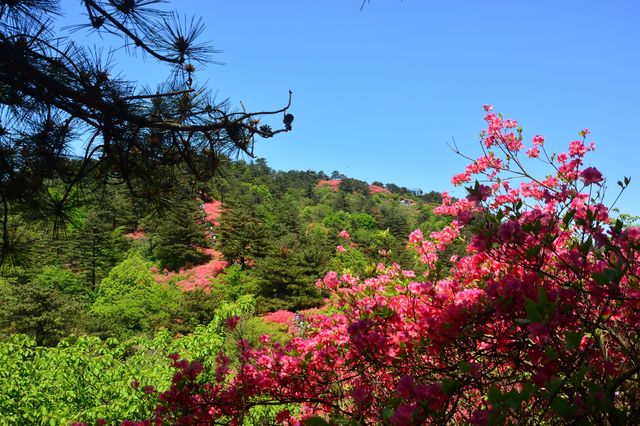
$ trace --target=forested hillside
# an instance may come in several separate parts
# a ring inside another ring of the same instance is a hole
[[[13,211],[9,221],[13,249],[5,254],[0,281],[0,329],[6,370],[0,382],[15,390],[0,399],[6,419],[38,418],[40,410],[48,407],[47,417],[53,420],[99,418],[98,412],[113,420],[132,415],[141,408],[128,390],[120,395],[112,416],[94,406],[101,398],[86,396],[62,400],[47,395],[49,387],[76,394],[93,373],[78,370],[93,365],[100,373],[99,392],[115,392],[145,375],[147,385],[168,386],[170,375],[165,356],[175,350],[183,355],[204,351],[213,358],[224,341],[220,321],[232,312],[248,313],[243,328],[255,339],[265,331],[286,340],[295,327],[295,314],[308,314],[324,309],[327,294],[315,284],[329,270],[361,277],[373,274],[379,262],[396,262],[407,267],[417,267],[416,257],[405,250],[406,238],[413,228],[436,229],[447,223],[431,211],[442,196],[434,192],[423,195],[393,184],[369,184],[334,172],[332,176],[314,171],[273,171],[262,158],[252,162],[226,160],[219,175],[204,184],[194,185],[185,177],[179,189],[159,201],[135,197],[123,186],[88,181],[72,193],[73,202],[57,215],[27,208]],[[55,180],[48,182],[45,195],[52,206],[62,192]],[[51,368],[77,368],[39,383],[37,378],[51,373]],[[22,405],[22,398],[33,398],[30,404]],[[156,354],[146,358],[144,347]],[[86,367],[68,365],[72,359]],[[78,384],[65,382],[72,375]],[[123,351],[132,353],[122,359]]]
[[[420,196],[390,183],[385,189],[343,176],[331,182],[323,172],[272,171],[263,159],[252,163],[227,161],[220,175],[206,184],[195,187],[185,180],[183,188],[158,203],[132,196],[122,187],[90,184],[73,193],[73,204],[58,217],[31,210],[16,211],[9,219],[15,249],[7,254],[2,266],[2,331],[5,336],[18,332],[30,335],[41,345],[54,345],[66,335],[88,333],[106,337],[126,337],[168,328],[173,332],[188,333],[197,325],[208,323],[219,303],[249,294],[256,297],[262,313],[282,309],[294,311],[322,306],[323,296],[314,283],[328,270],[361,275],[370,273],[378,262],[385,260],[411,266],[416,260],[406,254],[403,241],[413,228],[434,229],[444,223],[431,212],[440,195],[436,193]],[[59,192],[53,180],[46,191],[53,205]]]
[[[634,189],[624,171],[635,170],[632,119],[638,108],[633,47],[637,5],[573,5],[562,2],[513,2],[507,9],[449,2],[324,2],[253,2],[249,8],[228,2],[168,2],[157,0],[12,0],[0,2],[0,425],[144,426],[233,425],[332,426],[379,425],[636,425],[640,416],[640,217],[623,214],[624,193]],[[428,178],[441,193],[355,179],[337,171],[276,171],[256,155],[255,146],[274,164],[355,170],[358,176],[395,176],[406,183]],[[468,121],[470,105],[495,98],[519,113],[531,130],[486,104],[476,148],[466,143],[478,129]],[[232,67],[213,72],[220,49],[202,40],[216,37],[236,50]],[[573,127],[587,119],[604,145],[597,163],[590,156],[597,149],[589,129]],[[443,142],[467,165],[453,175]],[[170,9],[196,5],[203,19]],[[225,100],[211,81],[231,91]],[[576,20],[591,31],[574,31]],[[548,134],[538,133],[543,118]]]

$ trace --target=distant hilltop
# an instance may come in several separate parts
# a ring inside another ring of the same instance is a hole
[[[330,179],[328,180],[320,180],[317,185],[319,187],[323,186],[327,186],[331,188],[333,192],[338,192],[340,188],[341,182],[342,184],[342,179]],[[392,192],[382,186],[377,185],[373,184],[368,185],[370,193],[374,194],[377,193],[384,193],[389,194]]]
[[[441,193],[434,191],[427,193],[420,189],[409,189],[405,187],[400,187],[392,183],[386,185],[379,182],[375,182],[371,184],[355,179],[345,177],[341,179],[320,179],[317,184],[318,187],[327,186],[334,192],[338,192],[341,188],[346,191],[351,192],[361,190],[367,186],[370,194],[384,193],[385,194],[398,194],[404,196],[410,196],[422,198],[426,202],[441,203]]]

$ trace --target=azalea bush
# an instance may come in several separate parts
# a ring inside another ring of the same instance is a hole
[[[275,414],[273,420],[282,424],[541,424],[618,424],[635,422],[640,415],[639,264],[640,228],[626,226],[610,216],[610,208],[604,204],[604,178],[596,168],[584,165],[584,156],[595,148],[584,129],[579,140],[570,142],[568,151],[552,155],[547,153],[542,135],[525,144],[517,122],[495,113],[485,106],[487,128],[481,135],[482,154],[452,179],[454,184],[465,186],[469,196],[456,200],[446,194],[436,213],[451,216],[450,226],[426,236],[419,229],[410,234],[409,244],[425,267],[419,273],[396,265],[379,265],[375,274],[367,278],[329,272],[318,285],[331,294],[332,314],[305,319],[307,325],[287,343],[272,343],[266,335],[257,346],[244,339],[238,340],[239,363],[220,353],[213,373],[203,375],[202,363],[173,357],[171,362],[176,371],[171,387],[161,394],[152,419],[158,424],[242,423],[253,407],[290,405]],[[527,161],[543,161],[549,173],[540,179],[527,172]],[[450,247],[462,243],[467,247],[452,257]],[[630,181],[626,178],[618,184],[624,189]]]

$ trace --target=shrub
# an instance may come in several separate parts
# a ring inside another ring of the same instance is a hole
[[[176,288],[157,284],[150,270],[150,265],[139,257],[133,254],[111,270],[108,276],[103,279],[99,286],[96,300],[92,306],[91,311],[97,318],[97,328],[108,335],[124,337],[137,332],[153,330],[159,324],[166,323],[169,318],[169,313],[177,311],[175,305],[180,293]]]

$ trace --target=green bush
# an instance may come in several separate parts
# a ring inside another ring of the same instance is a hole
[[[96,316],[96,328],[106,335],[125,337],[138,333],[156,329],[171,319],[171,313],[177,311],[177,302],[180,296],[180,290],[171,286],[164,286],[157,283],[149,269],[151,265],[134,254],[112,269],[107,277],[102,280],[98,288],[97,297],[91,308],[91,312]]]

